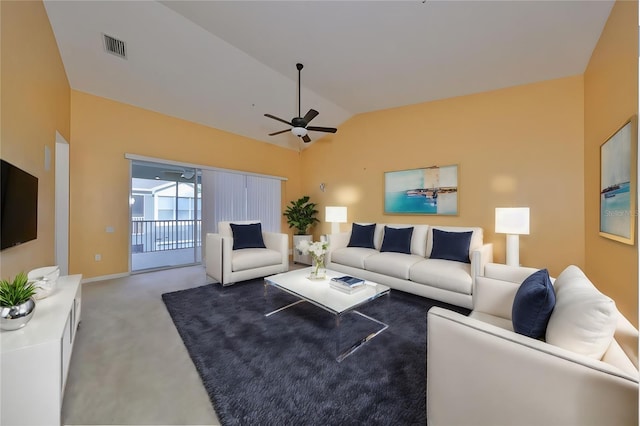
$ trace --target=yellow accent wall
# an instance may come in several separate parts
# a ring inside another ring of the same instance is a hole
[[[32,1],[0,1],[0,38],[1,72],[0,85],[1,94],[0,107],[0,157],[39,178],[38,205],[38,235],[36,240],[0,252],[1,278],[13,277],[17,272],[28,271],[37,267],[55,264],[54,238],[55,174],[55,139],[57,130],[65,139],[70,140],[70,88],[53,33],[43,3]],[[51,170],[45,171],[45,145],[51,150]]]
[[[549,268],[551,275],[558,275],[569,263],[584,267],[584,165],[583,77],[576,76],[550,81],[357,115],[342,125],[336,134],[320,140],[303,153],[303,186],[324,211],[325,205],[344,205],[348,207],[348,222],[421,223],[435,225],[482,226],[485,242],[494,244],[495,261],[505,263],[506,235],[494,233],[495,207],[528,206],[531,210],[530,235],[520,236],[520,261],[523,265]],[[384,172],[407,169],[458,164],[459,216],[385,215],[383,201]],[[328,233],[331,225],[323,223],[319,228]],[[320,182],[327,184],[324,193],[319,188]],[[343,224],[341,229],[348,230],[351,225]]]
[[[593,53],[584,75],[585,111],[585,243],[586,273],[601,291],[614,299],[619,309],[634,325],[638,326],[638,260],[637,237],[634,245],[628,245],[599,236],[600,145],[609,137],[630,117],[638,114],[638,1],[617,1],[612,10],[610,16]]]
[[[128,272],[129,218],[129,160],[125,159],[125,153],[196,164],[285,177],[289,179],[283,185],[283,205],[300,196],[299,153],[291,150],[147,110],[73,90],[71,94],[71,126],[73,138],[70,148],[71,211],[70,216],[70,272],[81,272],[87,278]],[[105,233],[106,226],[114,226],[115,233]],[[99,252],[102,256],[102,261],[96,262],[93,256]],[[283,217],[283,230],[288,229]]]

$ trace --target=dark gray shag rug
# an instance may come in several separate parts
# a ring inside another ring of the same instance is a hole
[[[314,305],[302,303],[267,318],[264,313],[297,300],[292,296],[270,287],[266,295],[263,280],[253,280],[225,287],[215,284],[164,294],[163,299],[181,337],[184,342],[223,425],[409,425],[426,423],[426,312],[432,306],[443,306],[467,314],[468,310],[393,290],[390,296],[378,299],[359,309],[362,313],[388,322],[390,327],[340,363],[335,360],[336,344],[335,317]],[[341,342],[353,342],[378,328],[376,324],[350,313],[341,324]]]

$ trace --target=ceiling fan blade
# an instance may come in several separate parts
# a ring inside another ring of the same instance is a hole
[[[270,114],[264,114],[264,116],[268,117],[286,124],[292,126],[293,126],[293,124],[285,120],[278,117],[274,116]]]
[[[304,135],[303,137],[302,135],[302,139],[305,143],[309,143],[311,140],[309,136],[308,135]]]
[[[303,118],[304,120],[307,124],[316,117],[319,113],[319,112],[313,109],[310,109]]]
[[[337,132],[337,128],[323,127],[311,126],[307,126],[306,129],[312,131],[316,131],[332,133],[336,133]]]
[[[286,129],[284,130],[268,134],[270,135],[268,136],[273,136],[287,132],[291,131],[289,130],[291,129]]]

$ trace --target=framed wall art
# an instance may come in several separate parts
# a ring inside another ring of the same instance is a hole
[[[600,235],[626,244],[635,245],[634,233],[636,209],[637,125],[637,116],[630,119],[602,144],[600,150]]]
[[[385,172],[384,199],[384,214],[454,215],[458,215],[458,165],[450,165],[442,167],[438,166],[398,171]]]

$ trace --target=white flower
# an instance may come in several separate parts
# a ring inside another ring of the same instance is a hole
[[[322,255],[326,254],[328,246],[328,242],[313,242],[309,247],[308,251],[313,255],[316,257],[322,256]]]
[[[307,240],[301,240],[296,247],[303,255],[311,254],[315,258],[325,255],[327,252],[328,246],[328,242],[310,242]]]
[[[296,247],[296,249],[304,255],[310,254],[309,253],[309,247],[311,243],[307,240],[301,240]]]

